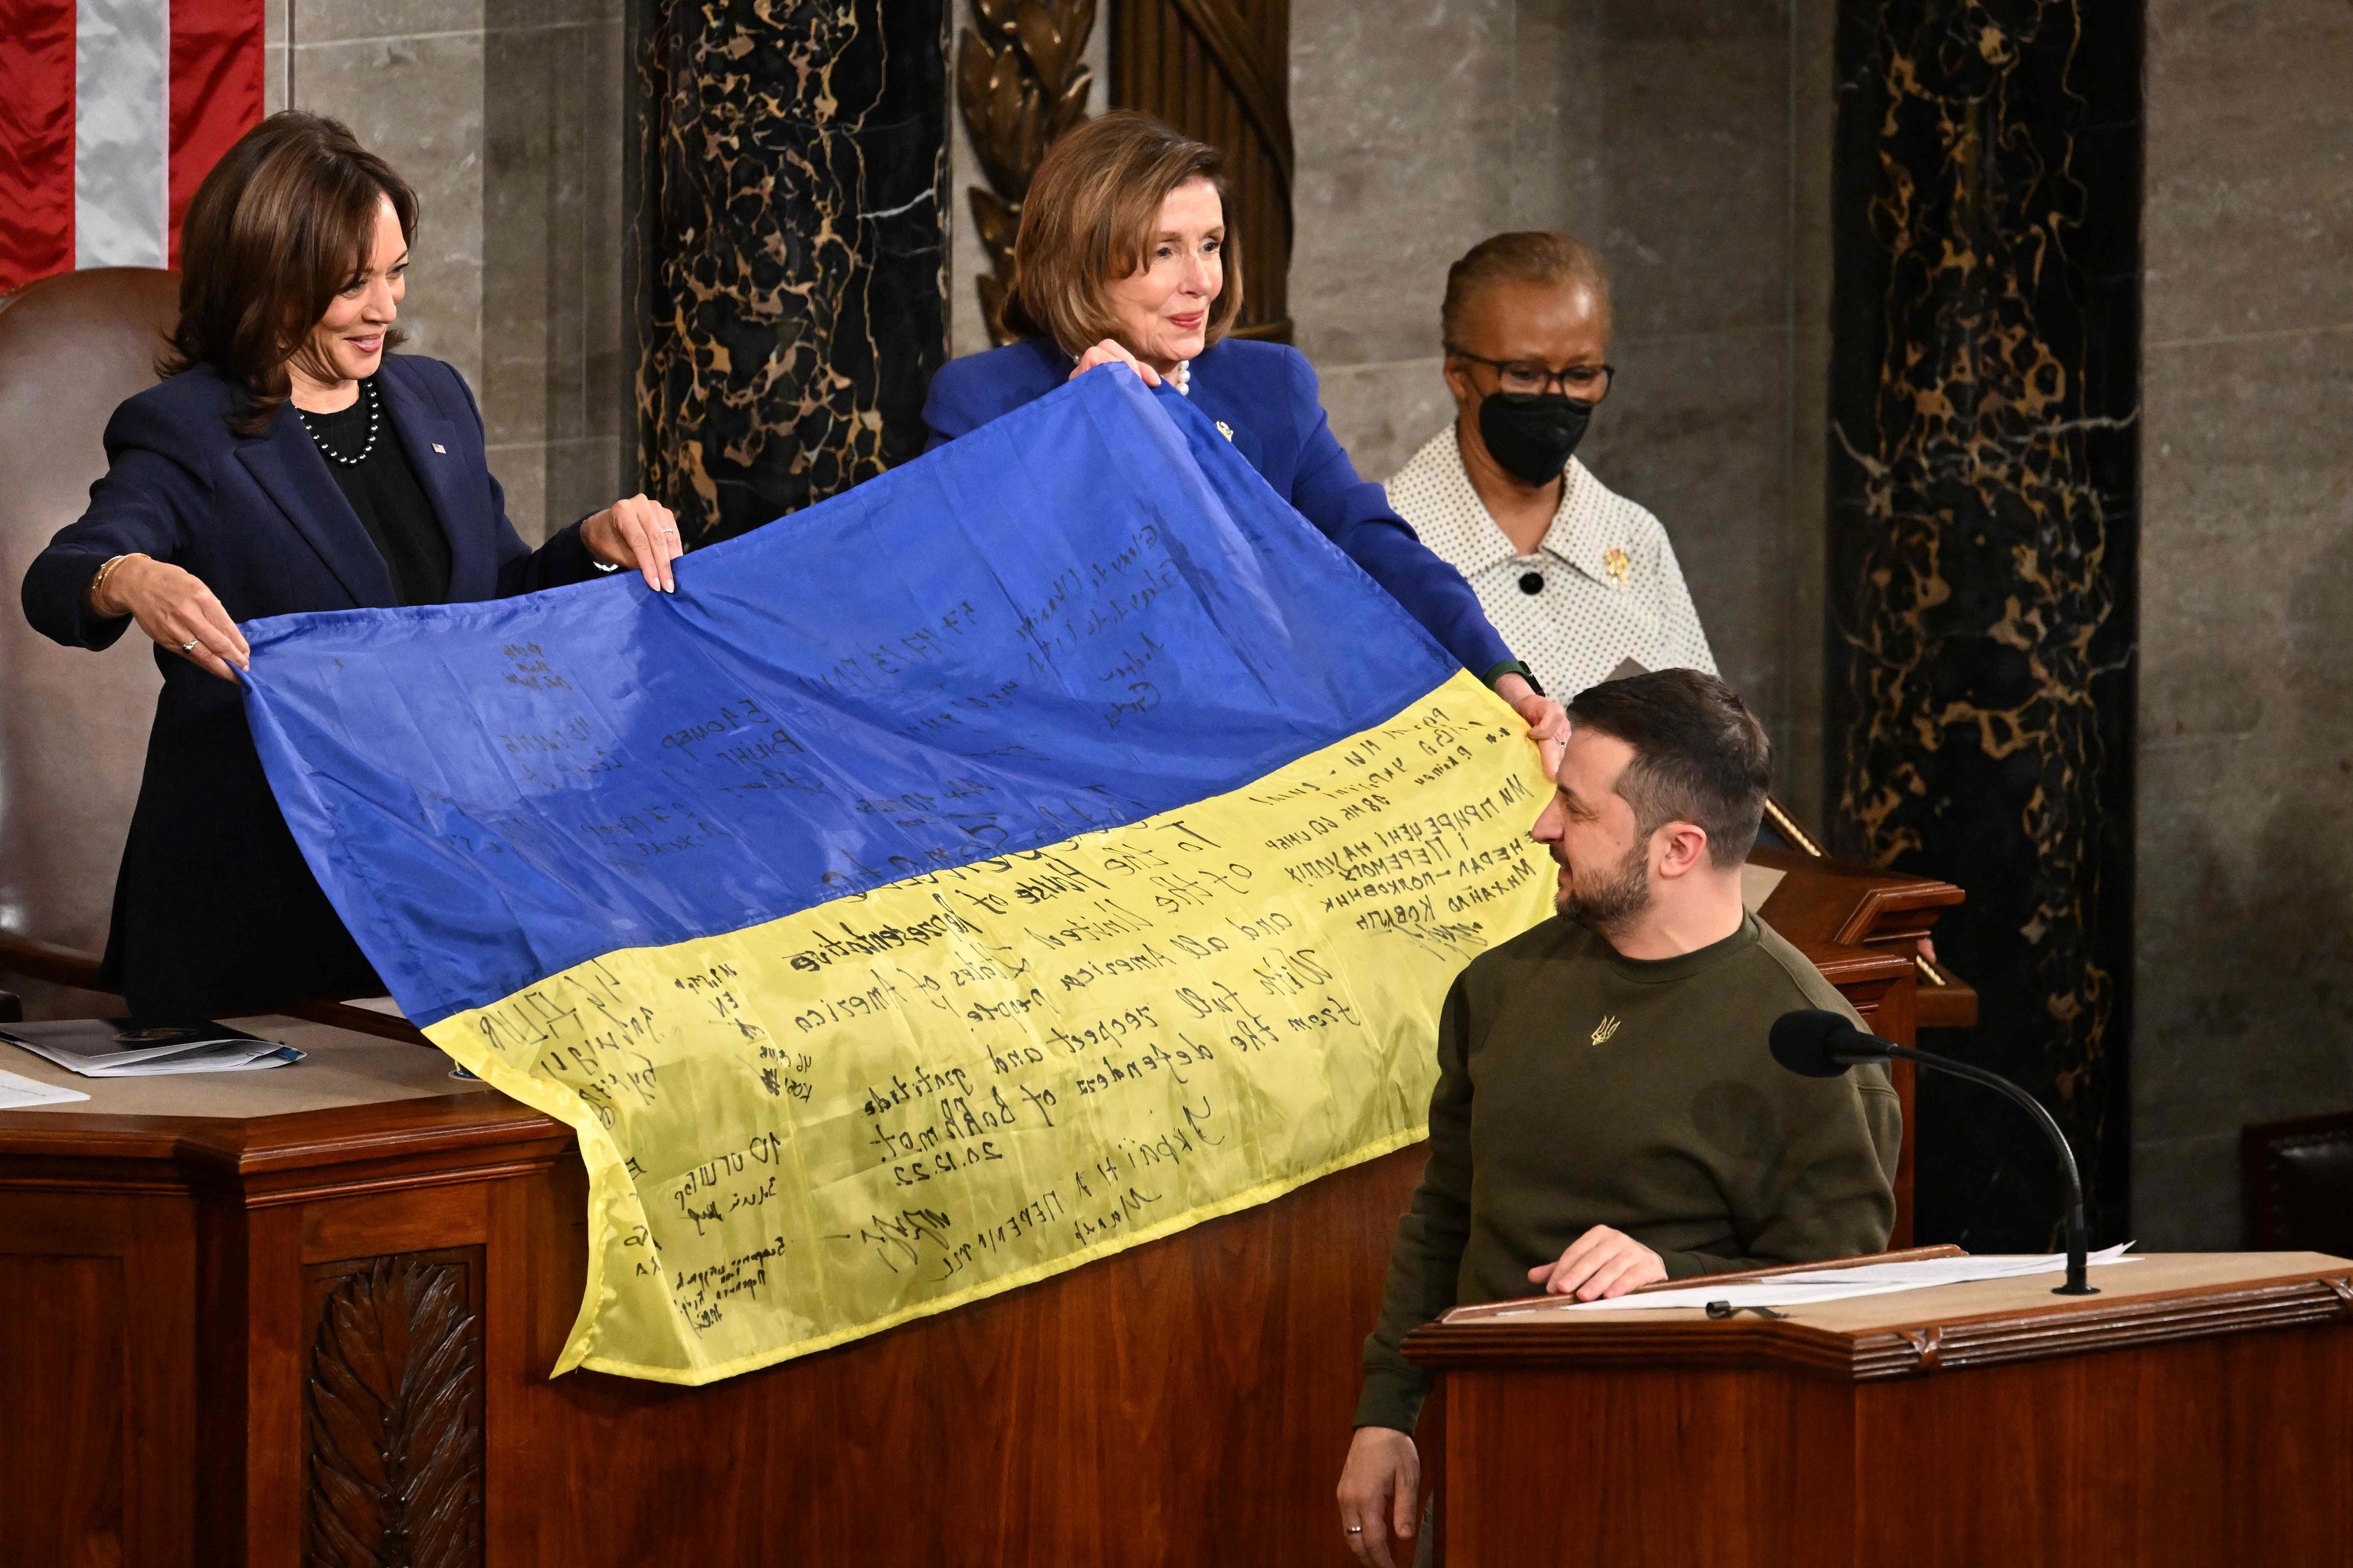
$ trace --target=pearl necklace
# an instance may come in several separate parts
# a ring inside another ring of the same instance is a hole
[[[1189,396],[1189,360],[1178,362],[1169,379],[1180,395]]]
[[[297,408],[296,412],[322,454],[331,461],[344,467],[357,467],[368,458],[378,440],[381,422],[381,407],[371,380],[363,380],[358,384],[362,398],[367,405],[369,416],[367,439],[357,455],[347,457],[335,450],[322,436],[308,412]]]

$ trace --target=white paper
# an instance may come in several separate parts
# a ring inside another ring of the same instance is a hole
[[[83,1092],[52,1085],[0,1069],[0,1110],[87,1100],[91,1097]]]
[[[374,1012],[406,1022],[406,1016],[396,1001],[389,996],[350,999],[345,1005]]]
[[[0,1038],[83,1076],[136,1076],[192,1072],[248,1070],[299,1062],[303,1052],[225,1026],[146,1027],[129,1018],[65,1020],[0,1026]]]
[[[235,1043],[188,1051],[181,1054],[120,1066],[77,1066],[71,1062],[59,1062],[82,1075],[92,1077],[140,1077],[189,1074],[261,1070],[300,1063],[307,1054],[276,1043],[259,1042],[248,1044]]]
[[[1564,1299],[1496,1312],[1497,1319],[1531,1315],[1687,1308],[1703,1309],[1711,1302],[1725,1302],[1735,1308],[1759,1307],[1784,1308],[1968,1282],[2065,1272],[2066,1255],[1959,1256],[1804,1271],[1744,1284],[1698,1285],[1587,1302]],[[2131,1242],[2088,1254],[2087,1263],[2094,1266],[2139,1261],[2124,1255]]]

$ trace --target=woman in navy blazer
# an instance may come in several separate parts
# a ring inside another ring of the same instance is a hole
[[[1505,646],[1461,574],[1421,544],[1377,484],[1360,480],[1321,409],[1314,371],[1294,348],[1225,336],[1240,308],[1241,278],[1226,270],[1233,249],[1224,223],[1219,153],[1142,113],[1116,110],[1070,132],[1049,150],[1025,197],[1004,320],[1024,341],[945,365],[932,380],[924,413],[934,448],[1100,366],[1176,387],[1210,416],[1271,486],[1393,596],[1454,657],[1506,697],[1530,721],[1549,768],[1567,736],[1567,719]]]
[[[310,995],[369,995],[383,989],[309,872],[274,802],[248,733],[235,675],[248,653],[237,622],[281,613],[497,599],[635,565],[654,588],[670,588],[677,528],[666,510],[638,496],[567,527],[533,552],[505,517],[501,488],[487,469],[481,417],[463,379],[444,363],[390,354],[417,207],[407,185],[335,122],[288,112],[263,122],[228,152],[200,187],[184,222],[181,318],[165,364],[178,372],[119,407],[104,433],[109,463],[84,516],[59,533],[27,572],[22,601],[34,627],[65,644],[106,649],[135,620],[154,641],[164,681],[118,884],[103,976],[141,1017],[183,1018],[254,1011]]]

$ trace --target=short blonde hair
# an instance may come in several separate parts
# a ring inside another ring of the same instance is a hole
[[[1025,196],[1014,249],[1014,272],[1002,311],[1003,325],[1018,336],[1050,338],[1074,358],[1105,337],[1125,343],[1106,291],[1111,282],[1143,270],[1163,204],[1170,194],[1193,179],[1208,179],[1226,203],[1221,152],[1137,111],[1118,109],[1084,122],[1054,143],[1040,164]],[[1240,315],[1243,294],[1238,246],[1230,223],[1221,252],[1225,283],[1207,313],[1206,342],[1214,345]]]

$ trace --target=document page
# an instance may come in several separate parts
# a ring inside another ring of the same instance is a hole
[[[16,1074],[0,1070],[0,1111],[90,1099],[90,1096],[82,1092],[51,1085]]]
[[[1560,1299],[1498,1311],[1493,1317],[1675,1308],[1703,1309],[1711,1303],[1723,1302],[1736,1308],[1802,1306],[1846,1298],[1978,1281],[2065,1272],[2065,1254],[1947,1257],[1805,1271],[1743,1284],[1709,1284],[1704,1279],[1685,1287],[1587,1302]],[[2125,1243],[2090,1254],[2086,1261],[2094,1266],[2139,1261],[2125,1255],[2131,1243]]]

